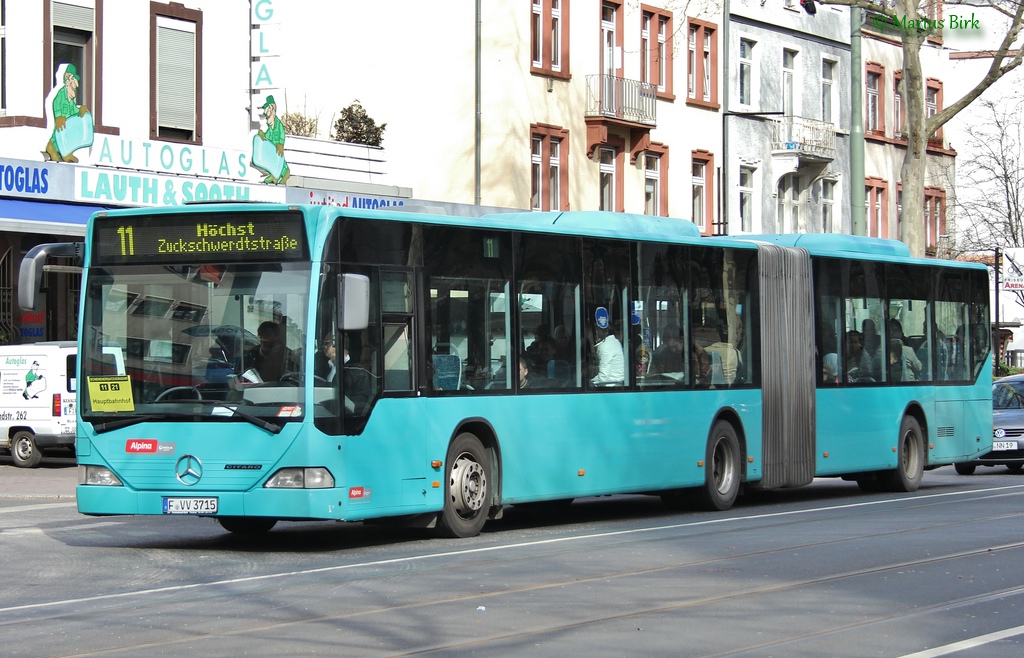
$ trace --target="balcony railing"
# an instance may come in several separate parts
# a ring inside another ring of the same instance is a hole
[[[794,151],[799,154],[818,156],[825,159],[834,159],[836,154],[836,133],[834,125],[828,122],[802,117],[792,116],[772,117],[773,125],[772,147],[773,151]]]
[[[657,86],[649,83],[607,75],[587,75],[588,90],[586,116],[604,116],[634,123],[652,126],[656,126],[656,108]]]

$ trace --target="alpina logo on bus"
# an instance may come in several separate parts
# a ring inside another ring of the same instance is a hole
[[[158,441],[154,439],[131,439],[126,442],[126,452],[131,453],[155,453],[158,448]]]
[[[349,491],[349,499],[356,499],[363,498],[366,493],[363,487],[352,487]]]

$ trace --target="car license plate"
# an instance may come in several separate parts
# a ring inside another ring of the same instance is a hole
[[[216,497],[204,498],[183,498],[165,497],[163,500],[163,514],[215,514],[218,510],[218,500]]]
[[[1016,441],[994,441],[993,444],[993,451],[1005,451],[1016,450],[1018,446]]]

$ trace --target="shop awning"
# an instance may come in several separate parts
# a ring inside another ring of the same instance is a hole
[[[0,200],[0,231],[81,236],[85,235],[87,221],[94,212],[110,209],[106,207],[57,202],[48,202],[6,198]]]

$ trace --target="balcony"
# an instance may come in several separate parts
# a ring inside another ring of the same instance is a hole
[[[772,154],[795,156],[801,160],[829,162],[836,157],[836,132],[833,123],[802,117],[792,116],[772,117]]]
[[[656,126],[656,105],[657,87],[651,84],[609,75],[587,75],[587,100],[586,117],[604,117],[618,119],[627,123],[644,125],[652,127]]]
[[[609,129],[616,133],[628,133],[630,143],[630,162],[634,163],[639,153],[650,145],[650,129],[656,127],[657,85],[611,75],[587,75],[587,103],[585,111],[585,120],[587,127],[588,157],[592,156],[597,146],[608,143]]]

